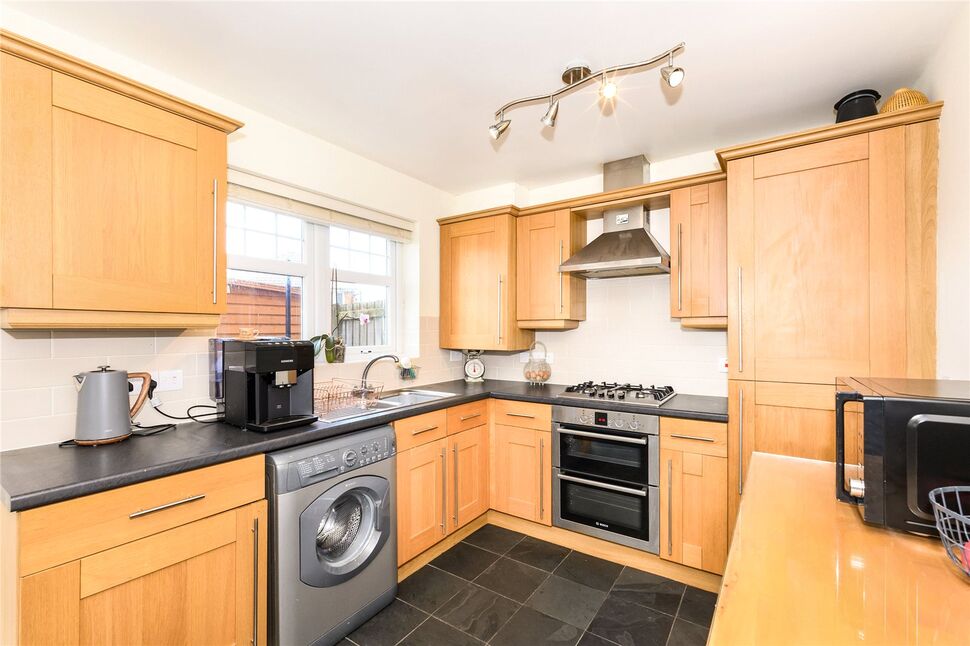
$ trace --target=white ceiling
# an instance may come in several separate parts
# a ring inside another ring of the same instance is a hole
[[[917,78],[936,47],[936,37],[959,10],[961,3],[934,2],[746,3],[641,2],[637,3],[536,2],[504,3],[162,2],[12,3],[13,7],[454,194],[510,181],[532,186],[594,174],[602,162],[641,153],[660,160],[833,121],[832,103],[851,90],[872,87],[885,95]],[[537,104],[509,112],[513,124],[498,144],[486,135],[495,110],[508,100],[555,90],[565,63],[580,57],[594,68],[646,59],[684,40],[688,46],[675,60],[688,72],[683,87],[674,93],[662,86],[658,69],[622,77],[618,104],[611,114],[603,114],[594,86],[562,99],[557,128],[544,131],[538,120],[546,107]]]

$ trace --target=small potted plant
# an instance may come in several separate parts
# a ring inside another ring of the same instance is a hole
[[[343,313],[338,319],[330,334],[324,334],[313,337],[309,340],[313,343],[315,356],[318,356],[322,349],[324,352],[327,363],[343,363],[345,358],[346,347],[343,339],[335,334],[341,323],[349,318],[353,318],[350,313]],[[370,318],[369,314],[363,313],[356,317],[362,325],[368,325]]]

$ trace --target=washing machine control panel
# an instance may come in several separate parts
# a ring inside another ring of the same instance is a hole
[[[390,457],[394,452],[394,442],[388,438],[383,439],[357,443],[349,442],[340,448],[308,457],[291,464],[291,469],[295,467],[301,487],[326,477],[337,475],[361,466],[373,463]]]

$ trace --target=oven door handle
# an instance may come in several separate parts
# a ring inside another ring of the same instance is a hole
[[[836,438],[836,470],[835,474],[837,499],[844,502],[862,504],[862,498],[850,494],[846,486],[845,477],[845,404],[851,401],[862,401],[863,397],[860,393],[848,391],[836,392],[835,416]]]
[[[641,497],[647,497],[647,492],[643,490],[635,489],[586,479],[560,473],[555,474],[560,479],[593,487],[634,495]]]
[[[648,443],[646,438],[633,438],[622,436],[610,435],[602,433],[576,430],[564,427],[560,425],[558,428],[559,433],[604,440],[639,445],[644,446]]]

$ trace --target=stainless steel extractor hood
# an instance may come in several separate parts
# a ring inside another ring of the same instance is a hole
[[[560,265],[560,271],[579,274],[587,278],[606,278],[670,273],[670,257],[649,231],[649,214],[641,204],[620,209],[606,210],[603,215],[603,233]],[[604,164],[604,192],[642,184],[649,182],[649,167],[643,155]]]

